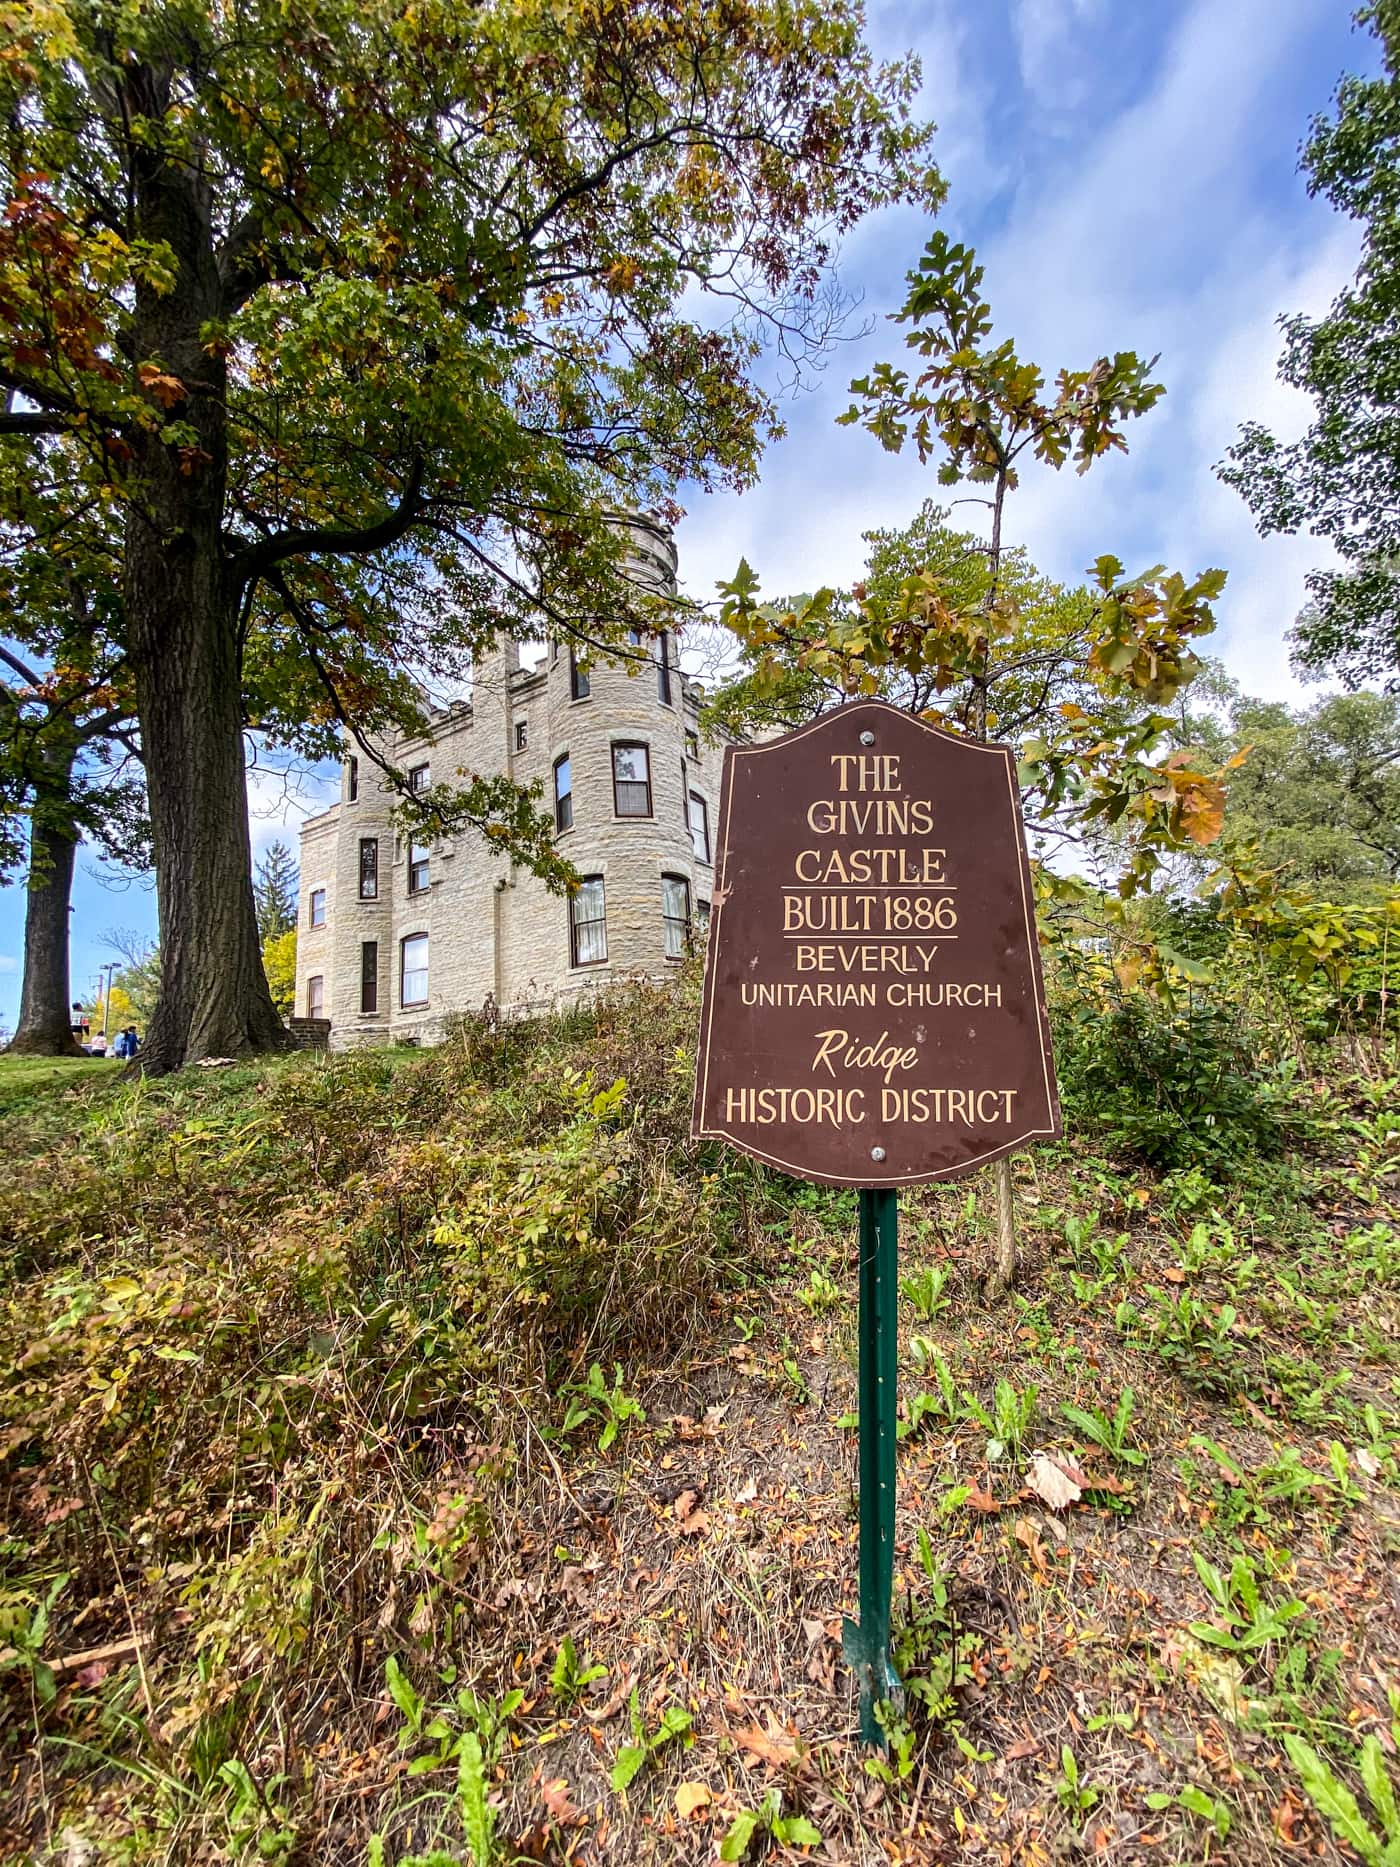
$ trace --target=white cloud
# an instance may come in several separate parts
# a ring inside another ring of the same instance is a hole
[[[1043,102],[1051,102],[1063,112],[1078,109],[1091,95],[1095,83],[1092,61],[1086,57],[1080,35],[1100,11],[1098,0],[1018,0],[1012,11],[1021,80],[1027,91]]]
[[[929,0],[914,10],[902,0],[874,7],[870,19],[870,40],[879,57],[892,60],[912,51],[920,61],[922,80],[915,108],[918,114],[937,124],[934,157],[945,178],[955,187],[959,212],[974,212],[1008,179],[1011,150],[995,146],[989,130],[998,99],[989,77],[979,70],[973,54],[974,23],[967,6],[956,0]],[[877,242],[884,237],[885,219],[866,223],[846,250],[852,263],[860,253],[867,233]]]
[[[1135,570],[1159,561],[1189,573],[1215,563],[1230,573],[1212,647],[1249,691],[1272,697],[1301,698],[1284,639],[1303,600],[1306,571],[1330,561],[1325,546],[1309,537],[1260,539],[1244,501],[1213,473],[1242,422],[1253,417],[1291,434],[1307,423],[1308,402],[1275,381],[1280,311],[1321,311],[1355,266],[1354,231],[1289,180],[1298,128],[1274,97],[1316,18],[1309,0],[1240,0],[1228,10],[1203,0],[1177,26],[1150,91],[1051,161],[1026,160],[1008,218],[990,237],[971,230],[987,269],[986,290],[1001,332],[1050,371],[1123,347],[1158,353],[1167,398],[1127,432],[1131,454],[1101,462],[1087,478],[1031,467],[1009,506],[1010,532],[1051,575],[1076,580],[1095,556],[1112,551]],[[898,358],[900,332],[886,323],[836,357],[821,395],[793,410],[793,434],[769,453],[762,488],[741,499],[697,500],[679,535],[682,572],[690,593],[705,600],[745,554],[771,596],[854,579],[862,563],[861,530],[906,523],[923,499],[940,495],[934,475],[910,454],[889,457],[863,432],[829,425],[845,403],[844,382],[877,358]],[[924,236],[904,214],[874,221],[856,253],[868,266],[878,255],[888,281],[893,244],[901,272]],[[948,230],[966,229],[954,170]],[[963,506],[954,518],[974,527],[980,508]]]

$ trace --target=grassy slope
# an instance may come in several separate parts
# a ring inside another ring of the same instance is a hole
[[[1352,1083],[1309,1101],[1307,1148],[1222,1187],[1194,1170],[1161,1181],[1074,1141],[1017,1163],[1026,1260],[1016,1301],[989,1314],[975,1293],[988,1242],[980,1183],[916,1194],[903,1214],[905,1441],[900,1455],[897,1598],[909,1699],[885,1781],[855,1747],[839,1620],[855,1606],[854,1204],[683,1142],[691,1008],[652,995],[529,1033],[483,1034],[445,1051],[206,1072],[161,1085],[0,1077],[0,1116],[14,1173],[0,1198],[0,1650],[0,1836],[19,1859],[367,1861],[432,1848],[464,1862],[492,1825],[501,1861],[709,1861],[744,1810],[813,1823],[832,1861],[1046,1860],[1084,1849],[1118,1861],[1340,1858],[1285,1740],[1323,1755],[1377,1837],[1384,1826],[1356,1765],[1365,1738],[1391,1771],[1400,1729],[1400,1653],[1391,1577],[1397,1545],[1397,1151],[1383,1091]],[[1026,1483],[1036,1448],[1063,1454],[1084,1482],[1080,1499],[1052,1510]],[[625,1792],[608,1777],[639,1731],[648,1757]],[[600,1451],[621,1392],[646,1407]],[[687,1730],[652,1748],[667,1710]]]

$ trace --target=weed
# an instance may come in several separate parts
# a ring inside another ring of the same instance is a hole
[[[1178,1807],[1210,1823],[1218,1839],[1223,1842],[1227,1840],[1233,1823],[1233,1817],[1229,1805],[1222,1799],[1216,1799],[1196,1785],[1186,1785],[1174,1796],[1165,1792],[1150,1792],[1145,1799],[1147,1806],[1155,1811]]]
[[[488,1801],[488,1783],[506,1742],[508,1721],[524,1704],[525,1692],[515,1688],[496,1703],[465,1689],[458,1692],[450,1707],[434,1709],[414,1688],[393,1656],[386,1663],[386,1681],[392,1700],[405,1720],[399,1735],[400,1746],[428,1745],[409,1765],[409,1776],[423,1775],[456,1762],[455,1801],[474,1867],[490,1867],[496,1858],[495,1835],[498,1814]]]
[[[57,1694],[53,1669],[40,1657],[47,1641],[51,1611],[69,1581],[68,1574],[61,1574],[53,1580],[44,1597],[0,1591],[0,1673],[11,1669],[29,1674],[36,1699],[43,1705],[51,1704]]]
[[[667,1706],[655,1730],[648,1731],[640,1706],[638,1690],[634,1685],[629,1700],[629,1719],[633,1742],[619,1748],[609,1779],[611,1787],[620,1793],[629,1786],[646,1763],[667,1745],[678,1740],[688,1745],[693,1742],[691,1714],[681,1706]]]
[[[814,1315],[820,1314],[838,1307],[843,1303],[843,1294],[838,1284],[825,1272],[820,1269],[813,1269],[805,1288],[798,1292],[798,1301]]]
[[[1015,1458],[1019,1456],[1036,1416],[1037,1390],[1033,1385],[1020,1390],[1004,1379],[999,1379],[994,1392],[992,1409],[988,1410],[969,1392],[964,1391],[963,1400],[969,1413],[988,1434],[987,1455],[988,1459]]]
[[[1084,1409],[1072,1403],[1061,1403],[1061,1413],[1072,1426],[1086,1438],[1106,1451],[1120,1463],[1140,1467],[1145,1463],[1145,1454],[1126,1443],[1134,1408],[1134,1396],[1131,1389],[1125,1388],[1121,1393],[1116,1408],[1111,1416],[1097,1408]]]
[[[1350,1847],[1370,1867],[1395,1867],[1400,1861],[1400,1816],[1386,1760],[1377,1736],[1368,1733],[1360,1748],[1358,1765],[1363,1784],[1383,1831],[1379,1836],[1363,1816],[1355,1795],[1336,1775],[1329,1763],[1297,1735],[1285,1732],[1284,1745],[1309,1798],[1328,1823],[1338,1841]]]
[[[286,1807],[270,1798],[286,1781],[286,1776],[276,1776],[264,1787],[256,1782],[246,1765],[241,1760],[229,1759],[220,1766],[217,1778],[230,1792],[224,1816],[235,1857],[247,1854],[278,1867],[289,1861],[296,1847],[297,1837],[295,1827],[290,1824]]]
[[[741,1810],[730,1825],[721,1843],[718,1858],[723,1863],[743,1862],[755,1840],[769,1836],[781,1845],[812,1847],[821,1845],[823,1838],[819,1830],[806,1818],[800,1815],[783,1816],[783,1794],[778,1788],[771,1788],[757,1809]]]
[[[1153,1285],[1147,1293],[1155,1299],[1154,1307],[1142,1320],[1130,1304],[1119,1308],[1130,1312],[1130,1332],[1136,1333],[1139,1319],[1148,1342],[1185,1384],[1205,1394],[1222,1396],[1237,1392],[1241,1381],[1240,1356],[1236,1333],[1239,1322],[1237,1309],[1229,1303],[1214,1307],[1187,1291],[1172,1295]]]
[[[577,1703],[591,1683],[607,1676],[607,1668],[601,1665],[581,1665],[571,1635],[566,1635],[559,1645],[551,1672],[551,1691],[557,1703],[566,1709]]]
[[[783,1378],[795,1405],[808,1405],[812,1398],[811,1388],[798,1362],[793,1356],[784,1357],[781,1365]]]
[[[1061,1774],[1054,1786],[1054,1793],[1066,1813],[1074,1818],[1082,1817],[1092,1810],[1100,1799],[1100,1791],[1081,1779],[1077,1762],[1070,1747],[1065,1743],[1060,1752]]]
[[[951,1273],[948,1266],[928,1266],[899,1280],[899,1289],[920,1320],[926,1323],[934,1321],[948,1306],[949,1299],[944,1293]]]
[[[592,1363],[585,1383],[566,1384],[563,1391],[571,1397],[560,1431],[565,1435],[585,1424],[600,1424],[598,1450],[605,1453],[616,1440],[622,1427],[632,1419],[644,1424],[647,1417],[640,1401],[625,1393],[621,1366],[616,1364],[613,1385],[608,1387],[599,1364]]]
[[[1284,1641],[1289,1629],[1308,1617],[1306,1604],[1290,1597],[1275,1607],[1264,1603],[1254,1567],[1247,1555],[1236,1555],[1228,1579],[1198,1551],[1191,1552],[1198,1575],[1225,1624],[1191,1622],[1190,1631],[1197,1640],[1237,1656],[1255,1656],[1262,1648]]]

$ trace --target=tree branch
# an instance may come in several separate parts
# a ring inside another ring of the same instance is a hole
[[[427,505],[421,494],[426,466],[421,456],[415,460],[398,506],[381,520],[364,527],[340,529],[317,527],[284,530],[236,552],[230,567],[233,589],[240,594],[282,561],[292,557],[318,555],[366,555],[399,541],[423,516]]]
[[[42,684],[41,676],[26,665],[0,643],[0,660],[6,663],[16,674],[21,679],[31,686],[37,687]]]
[[[65,432],[68,424],[62,416],[54,413],[26,412],[0,412],[0,435],[7,434],[37,436],[56,436]]]

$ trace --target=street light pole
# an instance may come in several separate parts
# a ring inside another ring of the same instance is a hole
[[[107,962],[101,970],[107,974],[106,989],[103,994],[103,1014],[102,1035],[105,1041],[108,1034],[108,1030],[112,976],[117,968],[118,962]]]

